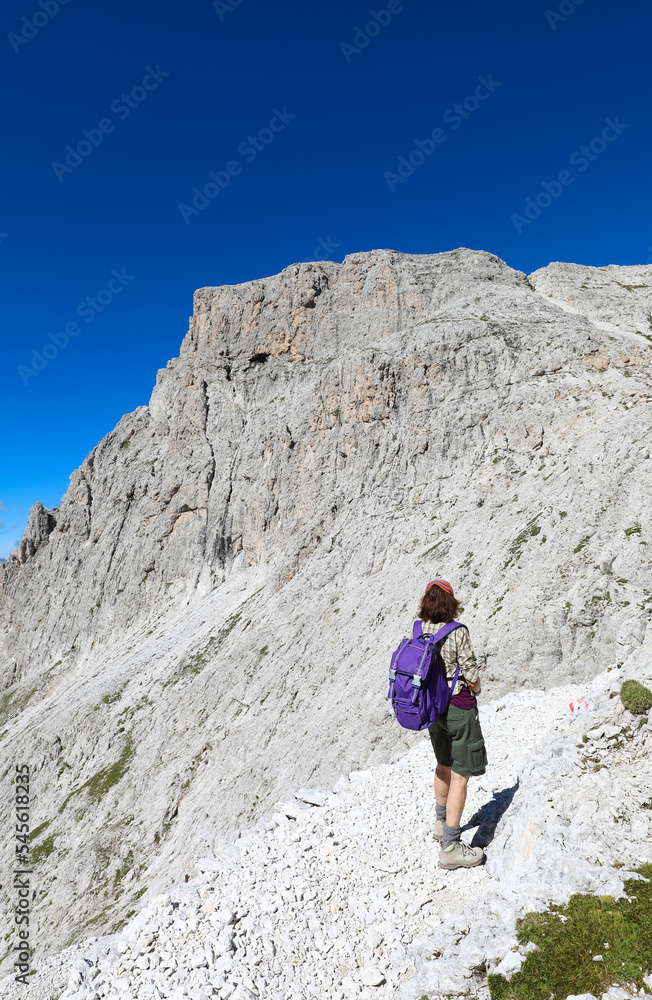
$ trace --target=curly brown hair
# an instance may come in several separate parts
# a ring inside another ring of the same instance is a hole
[[[417,616],[424,621],[434,623],[441,622],[448,623],[456,620],[461,609],[461,604],[456,598],[434,584],[422,597]]]

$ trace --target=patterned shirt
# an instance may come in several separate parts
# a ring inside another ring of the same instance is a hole
[[[461,678],[474,684],[479,678],[479,668],[470,639],[468,630],[464,628],[458,628],[448,635],[439,649],[446,669],[446,675],[450,683],[454,676],[459,662],[461,668],[458,680],[453,691],[453,695],[460,694],[464,685]],[[433,635],[447,623],[431,623],[423,621],[422,628],[424,633],[429,633]]]

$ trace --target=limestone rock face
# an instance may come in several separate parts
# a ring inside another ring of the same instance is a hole
[[[552,263],[548,267],[537,270],[529,278],[535,289],[565,309],[579,313],[604,326],[602,328],[636,332],[652,343],[652,283],[649,265],[631,266],[611,265],[599,268],[563,263]]]
[[[528,278],[488,253],[463,250],[420,256],[381,251],[351,255],[342,263],[295,264],[273,277],[234,286],[199,289],[180,355],[159,372],[149,405],[125,416],[77,469],[58,510],[36,505],[19,548],[0,569],[0,733],[3,760],[31,762],[40,870],[39,947],[61,945],[71,936],[111,928],[146,891],[158,890],[195,858],[212,853],[215,841],[294,789],[324,787],[342,771],[383,760],[413,739],[398,729],[385,703],[388,657],[412,622],[425,580],[442,575],[453,582],[484,669],[484,690],[497,696],[509,689],[580,681],[631,655],[646,633],[651,605],[650,416],[652,346],[648,338],[652,267],[590,268],[555,263]],[[77,925],[64,922],[74,890]],[[0,900],[7,912],[12,902],[3,887]]]

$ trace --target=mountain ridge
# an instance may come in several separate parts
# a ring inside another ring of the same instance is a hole
[[[164,887],[187,864],[298,785],[326,785],[344,770],[382,763],[407,744],[386,710],[386,660],[414,614],[424,579],[445,575],[461,596],[490,697],[513,688],[586,680],[643,645],[649,624],[650,446],[650,344],[641,320],[652,313],[652,266],[599,269],[557,264],[525,276],[490,254],[462,249],[432,256],[373,251],[334,262],[293,265],[272,278],[198,291],[180,354],[158,373],[150,404],[126,415],[81,464],[57,510],[36,505],[17,553],[0,570],[0,742],[9,757],[34,761],[35,822],[52,848],[44,858],[37,909],[43,949],[66,944],[61,918],[74,892],[79,910],[73,936],[90,927],[109,929],[135,905],[134,894]],[[0,888],[1,908],[9,912],[9,894]],[[120,774],[112,785],[97,776]],[[83,847],[72,849],[83,828]]]

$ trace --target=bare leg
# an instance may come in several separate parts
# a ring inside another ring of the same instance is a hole
[[[448,769],[450,786],[446,803],[447,808],[446,823],[448,827],[456,827],[460,825],[463,811],[465,805],[467,792],[468,778]]]
[[[447,803],[451,780],[451,768],[437,764],[434,780],[434,788],[436,801],[438,805],[446,805]]]

